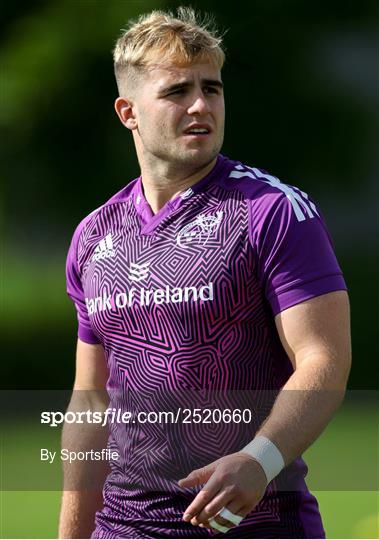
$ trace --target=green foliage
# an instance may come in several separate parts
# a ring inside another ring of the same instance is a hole
[[[25,4],[6,2],[0,56],[2,97],[0,109],[0,124],[2,131],[2,289],[5,356],[25,366],[25,378],[18,381],[20,385],[52,385],[46,368],[50,365],[52,346],[62,385],[70,384],[74,336],[74,313],[66,298],[64,283],[64,262],[73,229],[83,217],[140,173],[130,134],[120,125],[113,110],[113,101],[116,95],[111,53],[116,38],[128,19],[155,8],[167,6],[173,8],[183,2],[69,0],[47,1]],[[348,283],[352,301],[354,360],[351,384],[360,387],[377,387],[376,378],[367,376],[376,361],[377,296],[376,219],[376,100],[377,92],[375,48],[376,25],[375,2],[368,0],[357,3],[334,0],[325,4],[271,1],[228,5],[209,0],[191,4],[213,14],[225,34],[227,60],[223,74],[227,107],[227,123],[224,154],[266,169],[287,183],[297,185],[314,197],[324,211]],[[5,384],[12,384],[12,363],[5,364]],[[30,363],[34,366],[33,374],[27,373]]]

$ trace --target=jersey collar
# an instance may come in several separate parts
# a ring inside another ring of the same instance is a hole
[[[173,212],[179,209],[189,200],[213,180],[221,175],[228,160],[223,155],[219,154],[215,165],[211,171],[204,177],[190,187],[180,193],[174,198],[166,202],[164,206],[154,215],[149,204],[145,198],[143,190],[142,180],[141,175],[137,180],[132,192],[132,201],[140,220],[141,226],[141,233],[147,235],[152,234],[158,225]]]

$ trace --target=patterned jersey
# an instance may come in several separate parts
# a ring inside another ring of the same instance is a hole
[[[284,184],[264,170],[248,166],[219,155],[215,167],[208,175],[168,202],[154,215],[144,196],[141,178],[137,178],[81,222],[74,234],[67,260],[67,289],[76,306],[78,318],[78,337],[86,343],[103,344],[109,368],[107,387],[111,408],[138,414],[145,411],[144,422],[110,423],[109,448],[118,452],[120,458],[110,463],[111,471],[104,485],[104,508],[97,513],[93,538],[206,538],[214,536],[210,531],[182,521],[183,512],[202,487],[181,489],[176,483],[190,472],[223,456],[241,450],[251,439],[269,413],[276,395],[294,371],[293,367],[280,342],[274,320],[276,314],[303,301],[333,291],[347,289],[321,213],[309,196],[296,187]],[[304,479],[308,469],[302,459],[296,459],[270,483],[261,502],[240,524],[221,536],[228,538],[319,538],[325,535],[316,500],[309,492]],[[156,416],[165,412],[169,421]],[[156,414],[146,422],[148,412]]]

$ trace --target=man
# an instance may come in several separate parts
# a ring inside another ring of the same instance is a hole
[[[132,132],[142,174],[81,222],[74,234],[67,261],[67,287],[77,309],[79,323],[75,391],[71,409],[105,410],[108,398],[88,398],[85,391],[107,390],[110,409],[149,414],[150,422],[110,422],[109,448],[118,456],[95,474],[105,479],[104,492],[68,487],[63,496],[59,537],[126,538],[206,538],[215,534],[228,538],[325,537],[316,499],[308,491],[304,479],[307,469],[300,456],[322,431],[342,401],[350,368],[349,308],[346,287],[319,209],[303,190],[284,184],[265,171],[228,159],[220,154],[224,133],[224,102],[221,70],[224,59],[220,38],[197,22],[193,10],[181,7],[177,16],[156,11],[133,22],[116,44],[114,59],[119,95],[114,106],[123,125]],[[79,437],[75,426],[65,426],[63,444],[85,449],[101,445],[89,426]],[[152,413],[175,411],[173,423],[151,421]],[[87,477],[81,465],[65,475]],[[238,411],[251,414],[245,422]]]

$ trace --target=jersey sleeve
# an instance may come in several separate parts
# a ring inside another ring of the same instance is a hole
[[[98,344],[100,341],[93,331],[89,320],[82,283],[78,266],[78,260],[77,256],[78,246],[78,242],[81,230],[80,224],[73,236],[67,257],[66,266],[66,285],[67,293],[74,303],[77,312],[78,328],[78,337],[83,341],[90,344]]]
[[[290,307],[314,297],[333,291],[347,289],[345,281],[335,255],[332,241],[320,211],[312,200],[303,192],[292,189],[289,195],[270,192],[252,202],[250,206],[250,238],[256,258],[257,274],[266,298],[270,304],[274,315]]]

